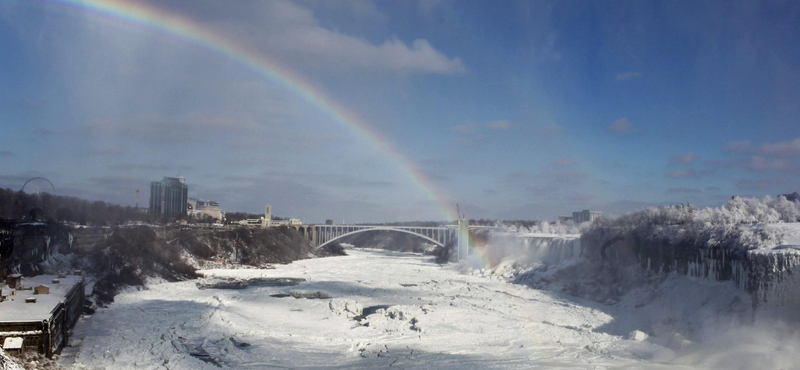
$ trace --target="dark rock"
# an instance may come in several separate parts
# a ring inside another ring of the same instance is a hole
[[[797,193],[799,192],[794,192],[790,194],[783,194],[783,195],[787,200],[792,201],[800,201],[800,194]]]
[[[343,246],[336,241],[333,241],[315,251],[315,255],[319,257],[345,256],[347,255]]]

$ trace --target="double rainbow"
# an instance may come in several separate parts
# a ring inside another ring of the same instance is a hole
[[[122,21],[160,31],[182,40],[190,42],[236,62],[261,76],[267,80],[283,86],[320,110],[376,149],[386,154],[424,195],[435,203],[447,221],[457,219],[452,205],[447,202],[428,181],[416,166],[408,159],[388,140],[374,130],[355,113],[346,109],[308,81],[274,59],[247,46],[180,15],[171,13],[152,5],[115,0],[39,0],[44,4],[48,3],[94,15]]]

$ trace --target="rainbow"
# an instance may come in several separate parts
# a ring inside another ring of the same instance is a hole
[[[151,5],[117,0],[38,0],[44,4],[51,3],[61,7],[118,20],[164,32],[182,40],[193,43],[236,62],[270,81],[283,86],[320,110],[376,149],[385,153],[423,194],[437,205],[447,221],[457,219],[454,208],[428,181],[415,165],[408,159],[388,140],[374,130],[355,113],[348,110],[329,97],[320,89],[276,60],[249,47],[178,14],[171,13]]]

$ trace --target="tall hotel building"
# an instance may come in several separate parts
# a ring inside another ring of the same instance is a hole
[[[158,215],[184,215],[187,213],[188,197],[188,187],[185,183],[185,177],[164,177],[162,181],[155,181],[151,182],[150,193],[150,211]]]

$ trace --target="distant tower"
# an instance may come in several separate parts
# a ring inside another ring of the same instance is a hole
[[[136,196],[135,200],[136,208],[138,208],[139,200],[139,194],[140,190],[138,187],[136,190]]]
[[[262,223],[262,227],[265,228],[271,227],[271,220],[272,216],[271,211],[271,205],[266,205],[265,208],[265,214],[264,219]]]

